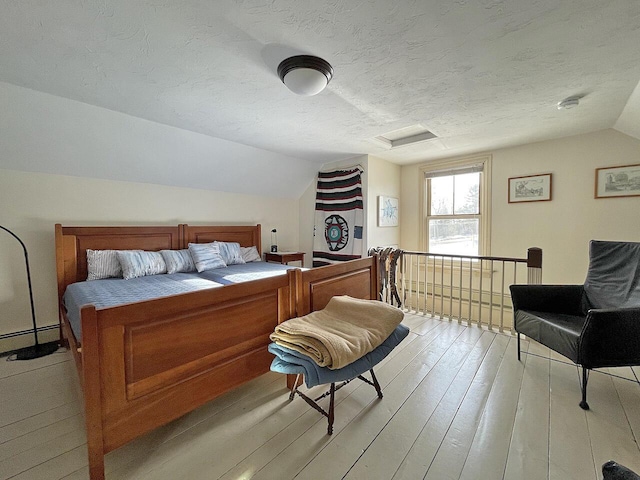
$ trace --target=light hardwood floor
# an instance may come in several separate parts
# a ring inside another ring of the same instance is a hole
[[[640,472],[640,398],[639,369],[612,369],[613,376],[595,372],[590,376],[589,393],[590,412],[579,409],[580,388],[577,368],[536,343],[523,342],[523,348],[534,354],[517,361],[515,337],[408,313],[404,320],[413,333],[375,369],[385,395],[378,401],[373,388],[357,380],[337,392],[336,419],[333,436],[326,436],[326,419],[299,398],[289,404],[284,378],[271,372],[106,456],[107,479],[191,479],[422,479],[539,479],[601,479],[600,466],[610,458]],[[0,479],[88,479],[84,426],[77,379],[70,355],[64,351],[38,360],[22,362],[0,362]],[[318,386],[312,392],[323,393]]]

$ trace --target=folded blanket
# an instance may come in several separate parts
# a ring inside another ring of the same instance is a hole
[[[267,349],[276,356],[271,365],[271,371],[286,374],[303,374],[306,386],[310,388],[317,385],[340,382],[354,378],[371,369],[389,354],[409,333],[409,329],[404,325],[400,324],[382,344],[364,356],[349,365],[337,370],[319,366],[306,355],[271,342]]]
[[[343,296],[332,298],[324,309],[309,314],[305,316],[288,320],[277,326],[270,338],[274,343],[307,355],[320,366],[338,370],[377,348],[393,331],[400,323],[405,315],[397,308],[376,300],[364,300]]]

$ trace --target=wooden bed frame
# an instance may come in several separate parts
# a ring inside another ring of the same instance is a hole
[[[377,299],[378,285],[377,261],[373,257],[305,271],[290,269],[286,275],[101,309],[89,304],[81,308],[82,342],[75,338],[62,303],[62,295],[69,284],[87,279],[86,249],[133,249],[154,250],[187,248],[188,243],[206,243],[214,240],[239,242],[243,246],[256,246],[261,254],[261,226],[190,226],[183,224],[173,227],[132,226],[128,227],[64,227],[57,223],[55,227],[56,254],[61,340],[68,345],[74,357],[83,389],[90,475],[92,480],[104,480],[104,455],[147,432],[176,419],[218,396],[268,371],[273,357],[267,350],[269,335],[277,324],[290,318],[323,308],[332,296],[346,294],[360,298]]]

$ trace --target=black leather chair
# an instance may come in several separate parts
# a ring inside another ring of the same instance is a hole
[[[602,465],[603,480],[640,480],[640,476],[628,468],[622,465],[618,464],[614,461],[609,461]]]
[[[579,407],[589,410],[586,395],[589,369],[607,367],[634,366],[640,365],[640,243],[628,242],[590,241],[590,263],[585,285],[510,285],[514,311],[514,323],[518,338],[518,357],[520,361],[520,333],[559,353],[582,367],[582,400]]]

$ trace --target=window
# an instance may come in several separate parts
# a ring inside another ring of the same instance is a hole
[[[432,253],[459,255],[484,255],[488,253],[488,215],[486,205],[488,205],[486,192],[488,187],[488,157],[484,161],[472,160],[452,162],[426,166],[421,169],[424,176],[424,210],[423,243],[427,252]]]

